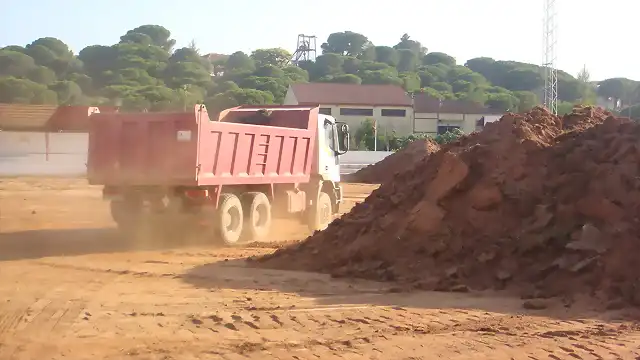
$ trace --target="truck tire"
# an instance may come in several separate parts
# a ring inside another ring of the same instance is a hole
[[[158,209],[154,220],[155,222],[154,226],[158,232],[157,236],[163,240],[167,245],[180,244],[180,246],[185,238],[189,238],[194,230],[194,226],[190,226],[184,211],[183,199],[178,197],[166,197],[166,204],[163,199],[163,204]]]
[[[221,194],[215,214],[215,225],[216,235],[227,245],[235,245],[239,243],[241,238],[244,219],[243,211],[241,201],[235,194]]]
[[[325,230],[328,226],[333,220],[333,216],[332,205],[331,197],[325,192],[320,192],[318,198],[311,207],[309,215],[310,215],[309,224],[310,230],[315,231],[320,231]]]
[[[267,196],[261,192],[250,192],[241,195],[241,201],[244,206],[243,207],[245,218],[242,240],[246,242],[253,241],[263,241],[269,234],[272,222],[271,204]]]
[[[123,234],[128,236],[133,234],[139,224],[142,209],[142,205],[139,201],[124,199],[126,200],[114,200],[110,202],[110,210],[112,218],[118,226],[118,228]]]

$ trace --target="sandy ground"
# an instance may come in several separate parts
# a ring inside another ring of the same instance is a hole
[[[117,238],[98,189],[89,187],[81,180],[47,179],[0,179],[0,359],[466,359],[640,359],[640,329],[629,317],[628,310],[599,314],[577,305],[567,310],[560,301],[551,300],[544,311],[523,310],[522,300],[494,294],[402,293],[392,284],[335,280],[325,275],[252,269],[240,258],[271,252],[278,245],[275,241],[302,239],[307,234],[303,227],[293,222],[280,223],[272,243],[245,248],[221,249],[205,244],[189,244],[163,248],[154,243],[130,244]],[[349,203],[363,200],[371,190],[371,186],[353,184],[346,187]]]

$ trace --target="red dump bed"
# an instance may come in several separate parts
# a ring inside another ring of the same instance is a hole
[[[197,104],[194,112],[182,113],[121,113],[93,114],[90,119],[88,165],[88,179],[91,184],[104,185],[217,185],[308,182],[310,177],[316,135],[318,107],[280,106],[259,107],[243,106],[222,111],[218,119],[210,120],[206,108]]]

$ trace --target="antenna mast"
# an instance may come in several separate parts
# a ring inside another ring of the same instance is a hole
[[[545,73],[544,104],[553,114],[557,114],[558,92],[558,78],[556,61],[557,59],[556,51],[557,39],[557,32],[555,4],[556,0],[544,0],[544,14],[543,27],[544,35],[543,39],[544,43],[544,57],[542,65]]]

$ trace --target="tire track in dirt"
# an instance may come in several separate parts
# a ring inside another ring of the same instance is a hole
[[[21,328],[21,332],[28,333],[30,337],[38,338],[46,336],[52,332],[63,318],[68,312],[72,303],[73,303],[69,296],[74,294],[80,289],[67,289],[67,290],[54,295],[34,304],[40,304],[39,311],[25,322]]]
[[[83,318],[87,318],[91,314],[84,314],[87,316],[81,316],[88,303],[93,300],[95,294],[99,292],[106,284],[106,280],[115,277],[113,276],[100,276],[102,277],[97,277],[90,281],[88,285],[83,287],[81,292],[77,293],[74,297],[67,302],[65,308],[65,313],[54,326],[51,331],[59,332],[65,334],[67,333],[73,324]]]
[[[24,317],[28,307],[20,306],[11,306],[8,307],[0,313],[0,340],[7,336],[7,334],[12,334],[19,324],[22,318]]]
[[[35,297],[34,302],[27,307],[19,324],[12,329],[15,336],[26,334],[30,337],[37,337],[46,336],[51,333],[65,334],[68,330],[80,317],[88,302],[93,299],[93,295],[103,288],[108,280],[113,278],[117,275],[103,275],[87,274],[73,281],[81,281],[82,285],[65,281],[59,286],[41,295]],[[57,266],[45,263],[37,265],[56,268]],[[53,279],[56,274],[52,274]]]
[[[319,355],[324,351],[350,351],[350,358],[358,358],[358,354],[370,354],[370,348],[379,343],[404,338],[418,338],[425,342],[434,337],[440,338],[444,336],[453,341],[447,346],[460,354],[459,359],[472,358],[520,358],[524,354],[530,359],[574,359],[625,358],[629,353],[611,351],[597,344],[616,339],[615,328],[602,329],[604,325],[593,321],[557,321],[549,328],[549,319],[532,320],[521,316],[497,314],[478,311],[448,311],[436,310],[425,313],[406,313],[378,307],[337,309],[312,308],[288,310],[258,309],[227,309],[228,312],[204,317],[193,317],[188,321],[201,327],[211,328],[225,338],[230,332],[236,335],[224,344],[222,354],[234,353],[250,358],[257,353],[270,354],[279,349],[305,349]],[[279,330],[280,337],[290,340],[269,340],[269,331]],[[561,346],[566,341],[555,341],[559,338],[572,341],[573,345]],[[599,343],[589,346],[586,342],[597,338]],[[380,315],[383,311],[391,316]],[[437,323],[433,321],[445,318]],[[453,340],[462,337],[461,341]]]
[[[499,330],[486,333],[492,327],[477,329],[481,336],[487,336],[498,346],[491,345],[486,347],[499,353],[505,349],[513,349],[507,351],[514,359],[524,355],[530,359],[616,359],[638,358],[638,353],[625,344],[611,344],[615,342],[628,342],[621,337],[629,336],[639,338],[638,333],[626,333],[615,326],[599,323],[595,321],[559,321],[550,326],[548,320],[533,321],[527,321],[535,331],[525,327],[516,332],[509,331],[505,332]]]
[[[48,292],[44,292],[44,295],[36,296],[35,301],[28,305],[22,304],[12,301],[8,311],[3,311],[0,315],[0,342],[7,341],[4,346],[0,347],[0,359],[7,359],[12,358],[17,348],[16,344],[9,344],[8,340],[14,337],[21,332],[51,304],[51,299],[52,295],[66,292],[67,288],[65,285],[56,287]]]
[[[318,347],[339,351],[354,350],[361,346],[369,346],[378,341],[396,337],[434,335],[455,332],[457,324],[453,322],[441,327],[435,327],[430,324],[431,316],[417,317],[400,317],[392,313],[388,316],[379,316],[379,311],[388,309],[377,307],[361,307],[341,309],[335,306],[330,308],[314,307],[302,309],[274,311],[270,309],[252,309],[248,310],[228,309],[229,312],[206,316],[189,318],[187,322],[196,326],[212,329],[223,336],[230,332],[239,333],[246,339],[239,342],[231,341],[228,346],[230,351],[238,351],[244,355],[256,351],[264,351],[282,348],[305,348],[310,349]],[[467,323],[469,327],[496,315],[488,314],[476,319],[469,317],[462,319],[458,323]],[[269,340],[269,332],[275,330],[283,337],[296,340],[282,341]],[[267,340],[260,343],[251,339]]]
[[[20,323],[20,322],[24,317],[28,309],[26,306],[12,305],[0,309],[0,359],[11,359],[16,351],[17,347],[13,344],[8,343],[7,339],[11,337]]]

